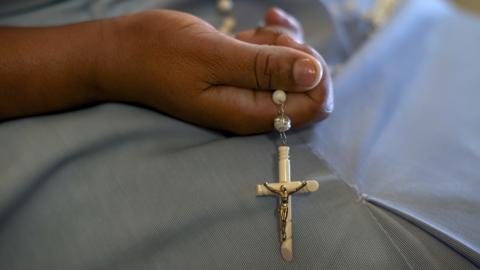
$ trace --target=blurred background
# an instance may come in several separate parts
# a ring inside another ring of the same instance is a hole
[[[460,7],[468,11],[470,11],[476,13],[477,15],[480,14],[480,1],[472,0],[454,0],[452,1]]]

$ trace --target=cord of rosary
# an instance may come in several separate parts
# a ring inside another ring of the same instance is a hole
[[[282,146],[286,146],[287,144],[287,138],[286,131],[277,131],[279,132],[280,142]],[[281,119],[287,118],[286,117],[284,110],[284,104],[282,104],[278,106],[278,117]]]
[[[276,104],[278,108],[277,115],[274,120],[274,125],[275,129],[279,132],[280,141],[281,145],[286,146],[287,144],[287,138],[286,131],[288,131],[291,127],[291,121],[289,117],[285,114],[285,110],[286,94],[283,90],[277,90],[273,93],[272,98],[273,102]]]
[[[219,13],[223,15],[223,19],[222,23],[218,28],[219,31],[225,34],[226,34],[230,35],[234,29],[236,25],[236,20],[233,14],[233,1],[231,0],[218,0],[217,3],[217,9]]]

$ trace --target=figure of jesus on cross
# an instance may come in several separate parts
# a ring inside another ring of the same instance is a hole
[[[270,186],[267,182],[263,184],[268,190],[279,195],[280,200],[279,204],[278,213],[280,217],[281,227],[281,236],[282,242],[286,240],[287,236],[286,235],[286,226],[289,208],[289,199],[292,194],[300,190],[308,184],[304,180],[295,190],[291,191],[288,190],[286,186],[282,184],[280,187],[280,190],[276,190],[275,188]]]
[[[290,170],[289,147],[285,145],[281,145],[278,149],[279,155],[279,182],[275,183],[265,183],[257,186],[256,194],[257,196],[270,195],[279,195],[279,204],[278,211],[280,223],[281,255],[287,261],[291,261],[293,258],[292,241],[292,219],[291,194],[298,192],[302,193],[307,192],[313,192],[317,190],[319,185],[317,181],[313,180],[290,182]]]

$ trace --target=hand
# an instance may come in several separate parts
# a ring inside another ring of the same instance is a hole
[[[260,41],[261,34],[267,31],[276,33],[286,35],[290,37],[298,43],[304,43],[304,35],[302,26],[298,20],[293,16],[287,13],[283,10],[279,8],[275,7],[269,9],[266,13],[264,19],[264,25],[255,29],[246,30],[237,34],[236,37],[242,40],[249,36],[255,35],[257,38],[257,42]]]
[[[264,26],[254,29],[247,30],[236,34],[236,38],[242,41],[255,44],[283,46],[295,49],[309,54],[316,58],[321,64],[324,72],[321,80],[319,84],[309,91],[297,93],[289,93],[289,99],[292,95],[299,96],[303,96],[304,100],[308,100],[313,103],[313,107],[321,108],[314,117],[309,120],[306,118],[304,123],[308,123],[312,121],[319,121],[325,118],[329,113],[333,111],[334,105],[334,96],[330,73],[324,60],[312,47],[302,44],[304,39],[302,26],[295,17],[278,8],[271,8],[265,15]],[[289,102],[287,98],[286,114],[290,115],[291,106],[299,106],[298,104]]]
[[[240,134],[249,134],[263,132],[272,130],[272,121],[276,114],[276,108],[271,99],[271,90],[283,89],[289,92],[287,103],[287,113],[292,119],[294,126],[300,126],[324,118],[331,110],[331,89],[328,71],[322,59],[309,48],[297,43],[286,35],[278,35],[267,42],[256,39],[264,35],[254,35],[245,42],[222,34],[200,19],[184,13],[169,11],[151,11],[104,21],[102,27],[103,45],[95,63],[101,63],[96,71],[98,84],[104,100],[114,100],[140,103],[187,121],[217,129],[225,130]],[[262,45],[258,44],[270,44],[279,46]]]
[[[265,35],[254,35],[244,41],[221,34],[205,22],[188,14],[170,11],[150,11],[127,16],[55,27],[0,27],[0,65],[0,120],[57,111],[104,101],[119,101],[140,103],[187,121],[212,128],[225,130],[240,134],[249,134],[270,131],[277,110],[271,99],[271,90],[282,89],[290,92],[287,102],[287,114],[292,118],[294,126],[300,126],[324,118],[331,110],[331,92],[328,70],[318,55],[307,47],[294,42],[288,35],[280,35],[267,41],[258,40]],[[299,33],[295,27],[289,27],[290,20],[266,26],[290,31],[292,36]]]

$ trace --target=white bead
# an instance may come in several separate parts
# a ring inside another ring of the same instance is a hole
[[[287,97],[285,92],[282,90],[276,90],[272,95],[272,99],[275,104],[280,105],[284,103],[285,103]]]
[[[217,7],[219,11],[224,12],[230,12],[233,8],[233,1],[229,0],[219,0],[217,3]]]
[[[236,25],[236,21],[234,17],[230,16],[229,16],[224,19],[224,20],[221,27],[220,26],[219,31],[226,34],[230,34],[232,30],[233,30]]]
[[[288,131],[291,127],[291,122],[290,118],[284,115],[282,116],[277,116],[274,120],[274,125],[275,129],[279,132],[283,132]]]

